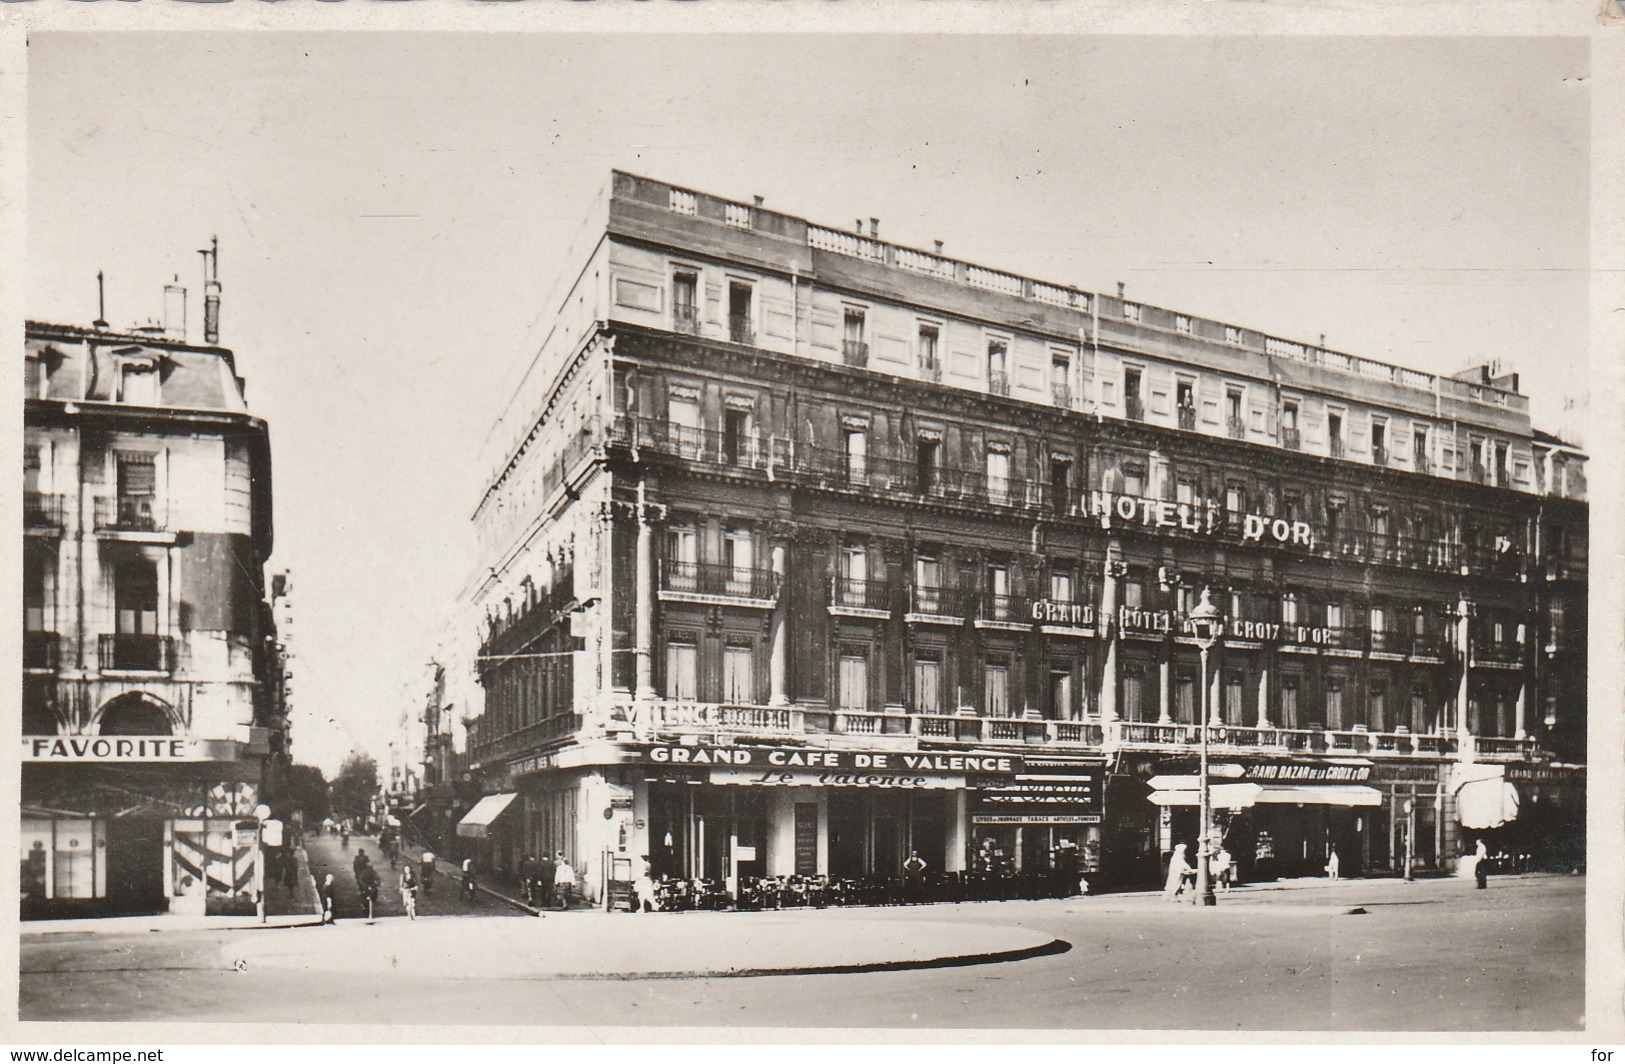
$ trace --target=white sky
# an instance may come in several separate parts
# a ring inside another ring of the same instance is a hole
[[[1381,359],[1446,373],[1495,357],[1521,372],[1539,424],[1574,436],[1584,420],[1562,412],[1565,398],[1583,400],[1587,335],[1589,77],[1585,39],[1047,38],[822,36],[38,34],[29,39],[28,314],[83,325],[95,317],[95,270],[107,271],[109,320],[121,327],[161,312],[161,285],[177,272],[199,306],[199,249],[220,235],[224,343],[236,349],[252,408],[272,424],[278,563],[295,571],[299,669],[294,751],[331,771],[354,744],[384,759],[399,712],[419,706],[422,668],[473,555],[468,515],[478,488],[475,454],[503,398],[497,392],[588,205],[613,165],[837,225],[878,215],[883,236],[1045,279],[1108,291],[1120,280],[1141,300]]]

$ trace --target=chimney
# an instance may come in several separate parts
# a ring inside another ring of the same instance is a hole
[[[205,282],[204,341],[209,344],[216,344],[219,340],[219,323],[221,288],[218,278],[218,237],[211,239],[211,248],[198,251],[204,259]]]
[[[935,240],[933,241],[935,252],[937,255],[941,256],[944,249],[944,242],[941,240]]]
[[[879,229],[879,219],[871,216],[870,221],[870,236],[874,238],[878,239]]]
[[[759,208],[763,207],[765,203],[765,198],[760,195],[756,195],[753,197],[754,201],[754,205]]]
[[[1326,333],[1320,333],[1318,346],[1323,349],[1326,347]]]
[[[186,289],[178,284],[178,274],[172,283],[164,286],[164,304],[163,331],[166,338],[182,341],[186,340]]]
[[[1123,282],[1117,282],[1118,298],[1121,299],[1125,298],[1126,290],[1126,284]]]
[[[105,311],[105,289],[103,272],[99,270],[97,274],[98,292],[98,316],[92,325],[99,330],[104,330],[108,328]]]
[[[862,217],[855,220],[855,230],[858,235],[863,235],[864,231],[864,223]]]

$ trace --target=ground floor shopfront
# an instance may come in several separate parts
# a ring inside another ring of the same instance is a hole
[[[260,765],[252,761],[206,761],[177,764],[23,764],[20,850],[20,904],[23,918],[190,913],[253,912],[262,874],[279,871],[262,861],[259,818],[263,794]]]
[[[457,845],[484,869],[512,875],[526,853],[564,853],[590,899],[601,898],[607,882],[632,876],[645,858],[655,879],[708,880],[735,897],[743,884],[766,877],[822,877],[832,880],[901,881],[910,870],[965,880],[1017,879],[1036,884],[1074,871],[1095,889],[1143,889],[1161,885],[1173,847],[1184,841],[1193,853],[1198,832],[1193,758],[1127,753],[1107,758],[1032,753],[897,751],[746,746],[626,744],[592,764],[519,763],[462,816]],[[1514,827],[1516,815],[1492,829],[1462,822],[1457,796],[1469,781],[1516,776],[1517,769],[1480,766],[1465,774],[1456,761],[1254,757],[1214,759],[1215,817],[1241,882],[1324,874],[1334,852],[1341,876],[1390,876],[1447,872],[1482,839],[1529,838],[1530,828]],[[1543,852],[1583,830],[1583,776],[1575,770],[1548,781],[1521,780],[1527,821],[1548,836],[1522,849]]]

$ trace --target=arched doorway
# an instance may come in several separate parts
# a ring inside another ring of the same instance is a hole
[[[142,693],[122,695],[108,703],[100,713],[98,731],[102,735],[149,736],[165,736],[173,734],[171,717],[165,705],[149,695]]]

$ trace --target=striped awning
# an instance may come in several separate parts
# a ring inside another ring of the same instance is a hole
[[[489,830],[517,797],[517,793],[502,793],[482,797],[457,824],[457,834],[462,837],[479,838],[487,838]]]

